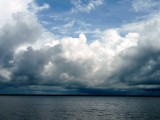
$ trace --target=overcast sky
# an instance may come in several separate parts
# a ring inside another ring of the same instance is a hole
[[[160,0],[0,0],[0,93],[7,94],[13,93],[34,94],[104,94],[119,95],[123,94],[134,95],[160,95],[160,6]]]

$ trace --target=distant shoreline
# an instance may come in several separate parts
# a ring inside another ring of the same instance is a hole
[[[87,96],[85,97],[89,96],[93,97],[91,96],[95,97],[93,96],[98,97],[160,97],[160,95],[96,95],[92,94],[94,95],[89,95],[75,94],[76,95],[72,94],[0,94],[0,96],[74,96],[72,97],[76,96],[74,97],[79,96]]]

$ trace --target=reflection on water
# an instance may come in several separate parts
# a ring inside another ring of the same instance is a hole
[[[58,96],[5,96],[0,96],[0,120],[160,120],[160,98],[156,97],[102,97],[74,97],[64,96],[66,97]]]

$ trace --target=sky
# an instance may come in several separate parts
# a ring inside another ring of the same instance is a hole
[[[75,95],[77,94],[88,95],[160,95],[160,10],[160,0],[13,0],[0,0],[0,94],[70,94]]]

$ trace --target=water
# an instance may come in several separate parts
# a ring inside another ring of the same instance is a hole
[[[77,97],[66,96],[62,97],[62,96],[11,96],[0,96],[0,120],[160,120],[160,98],[156,97],[81,97],[75,96]]]

